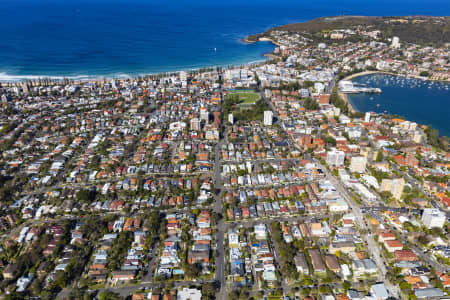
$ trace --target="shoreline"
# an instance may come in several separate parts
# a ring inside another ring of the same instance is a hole
[[[347,94],[345,94],[338,92],[338,96],[342,98],[347,104],[351,113],[355,113],[360,111],[356,109],[355,108],[352,104],[350,100],[348,98]]]
[[[363,71],[365,72],[361,72],[349,75],[338,81],[346,81],[344,80],[350,81],[350,80],[361,76],[375,74],[380,73],[389,74],[393,74],[391,73],[379,71]],[[347,94],[343,93],[342,93],[338,91],[338,94],[347,104],[351,113],[360,112],[351,102]]]
[[[280,47],[282,45],[276,41],[273,40],[273,39],[266,37],[258,37],[258,40],[254,41],[252,41],[248,40],[248,36],[245,38],[241,40],[244,42],[250,44],[252,44],[260,42],[269,42],[276,46]]]
[[[372,71],[365,71],[347,76],[344,78],[340,80],[350,80],[361,76],[375,74],[383,74],[395,76],[402,76],[400,77],[419,79],[426,81],[432,81],[450,83],[448,80],[443,80],[431,79],[427,77],[418,76],[414,75],[401,74],[385,71],[374,70]]]
[[[407,78],[411,78],[420,79],[428,81],[434,81],[447,82],[448,84],[448,81],[439,80],[435,80],[418,76],[414,76],[402,74],[400,74],[384,71],[372,70],[374,71],[365,71],[349,75],[338,81],[346,81],[344,80],[350,81],[355,78],[367,75],[378,74],[382,74],[395,76],[399,76]],[[351,101],[348,96],[348,94],[343,94],[345,93],[338,92],[338,95],[348,104],[349,108],[352,113],[359,112],[361,112],[353,105],[352,105]]]
[[[242,63],[218,64],[200,67],[188,68],[183,69],[182,67],[176,70],[144,73],[140,74],[133,74],[119,73],[116,75],[70,75],[66,76],[54,75],[10,75],[0,72],[0,86],[13,86],[27,82],[46,81],[52,83],[60,83],[66,81],[77,83],[94,82],[99,82],[111,80],[131,80],[143,77],[153,76],[163,74],[174,74],[182,72],[191,72],[198,71],[202,69],[215,69],[218,67],[225,69],[234,68],[242,66],[251,66],[266,62],[266,61],[277,57],[273,51],[266,53],[261,53],[261,59]],[[280,44],[270,38],[264,37],[258,38],[258,41],[248,41],[248,36],[240,40],[245,43],[252,44],[259,42],[268,42],[279,48]]]
[[[0,73],[0,86],[15,86],[27,82],[31,82],[46,81],[50,83],[60,83],[65,81],[69,81],[74,83],[97,82],[101,82],[111,80],[135,80],[135,79],[164,74],[176,74],[182,72],[193,72],[205,69],[210,69],[214,70],[218,67],[224,69],[234,68],[242,66],[250,66],[264,63],[271,57],[272,53],[263,53],[261,59],[238,64],[233,63],[231,64],[217,64],[208,66],[182,69],[182,68],[171,71],[163,71],[151,73],[133,74],[118,73],[117,75],[74,75],[64,76],[52,75],[44,76],[36,75],[8,75]],[[7,79],[1,79],[3,76],[10,77]]]

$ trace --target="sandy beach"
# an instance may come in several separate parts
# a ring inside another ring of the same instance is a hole
[[[347,94],[345,94],[338,92],[339,97],[341,97],[348,105],[350,112],[354,113],[358,111],[352,106],[352,105],[348,98]]]

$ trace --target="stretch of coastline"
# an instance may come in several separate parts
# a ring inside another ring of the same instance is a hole
[[[419,76],[414,76],[401,74],[390,72],[384,71],[373,70],[369,71],[365,71],[357,73],[352,74],[340,80],[346,81],[350,81],[353,79],[363,76],[377,74],[383,74],[387,75],[398,76],[407,78],[411,78],[429,81],[434,81],[439,82],[439,80],[435,80]],[[352,104],[347,94],[339,92],[338,91],[338,95],[348,104],[349,109],[352,113],[359,112],[359,110],[353,105]]]
[[[388,114],[402,116],[404,119],[416,122],[420,124],[429,125],[438,130],[441,135],[450,136],[450,130],[446,116],[450,115],[450,110],[448,94],[450,87],[450,83],[443,81],[434,81],[382,73],[373,73],[360,76],[356,76],[351,80],[358,85],[372,86],[382,89],[382,94],[351,94],[347,95],[349,101],[355,110],[363,112],[373,112],[381,114]]]
[[[242,41],[249,44],[253,44],[261,42],[268,42],[276,46],[281,46],[281,44],[274,40],[266,37],[259,37],[257,40],[253,41],[249,40],[247,36],[246,38],[242,39]],[[273,52],[269,53],[267,53],[263,54],[264,57],[273,58],[277,58],[277,56],[273,54]]]
[[[186,72],[198,71],[204,69],[211,69],[219,67],[226,69],[227,68],[235,68],[241,66],[248,66],[257,65],[265,62],[269,58],[276,58],[273,52],[263,53],[261,59],[249,61],[241,63],[223,64],[218,64],[202,67],[189,68],[185,69],[181,68],[174,70],[155,72],[150,72],[139,74],[134,74],[130,75],[121,73],[116,75],[87,75],[65,76],[50,76],[42,75],[44,76],[32,75],[8,75],[4,73],[0,73],[0,84],[4,86],[13,86],[25,82],[41,81],[56,82],[66,81],[67,80],[75,83],[92,82],[99,82],[114,79],[134,79],[141,77],[151,76],[161,74],[172,74],[185,71]],[[268,42],[275,46],[280,46],[280,44],[270,38],[262,37],[255,41],[250,41],[246,38],[242,39],[243,42],[249,44],[253,44],[261,42]]]
[[[345,80],[345,81],[353,79],[361,76],[379,73],[386,73],[388,72],[374,71],[363,71],[365,72],[361,72],[349,75],[342,79],[340,80]],[[338,95],[346,102],[348,106],[350,111],[353,113],[358,112],[358,110],[354,107],[349,99],[347,94],[339,92],[338,91]]]
[[[281,44],[274,40],[270,38],[266,37],[259,37],[257,40],[253,41],[249,40],[248,37],[247,37],[242,40],[246,43],[253,44],[259,42],[269,42],[277,46],[281,46]]]

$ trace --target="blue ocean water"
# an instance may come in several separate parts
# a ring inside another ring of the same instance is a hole
[[[353,83],[364,84],[368,87],[376,87],[381,88],[382,94],[363,94],[349,95],[349,100],[353,107],[359,111],[373,111],[379,113],[397,114],[417,123],[429,125],[438,130],[441,135],[450,136],[450,83],[428,81],[398,76],[379,74],[361,76],[353,79]]]
[[[196,68],[217,65],[241,64],[264,59],[263,54],[272,51],[274,46],[269,43],[245,44],[240,40],[249,34],[261,32],[271,27],[297,21],[304,21],[321,16],[340,15],[408,15],[415,14],[438,15],[450,15],[450,6],[447,0],[365,0],[343,0],[339,1],[327,0],[239,0],[218,1],[210,0],[70,0],[0,0],[0,80],[37,76],[109,76],[132,75]]]

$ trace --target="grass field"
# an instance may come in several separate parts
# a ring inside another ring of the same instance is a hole
[[[252,92],[232,92],[234,93],[230,93],[226,96],[228,97],[232,95],[235,96],[237,95],[239,98],[240,103],[238,104],[245,105],[249,105],[253,104],[258,100],[260,99],[260,95],[258,93]]]

